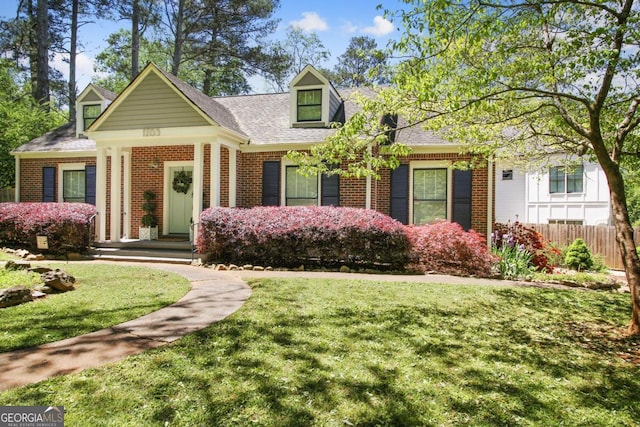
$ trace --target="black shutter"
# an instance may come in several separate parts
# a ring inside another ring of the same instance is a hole
[[[42,198],[43,202],[56,202],[55,192],[56,193],[56,167],[43,167],[43,196]]]
[[[472,210],[471,203],[472,181],[472,170],[453,170],[453,191],[452,220],[462,226],[467,232],[471,227],[471,216]]]
[[[262,206],[278,206],[280,199],[279,195],[280,187],[280,161],[263,161],[262,202]]]
[[[390,216],[404,224],[408,223],[409,190],[409,167],[407,164],[403,164],[391,171],[391,189],[390,212]]]
[[[336,174],[332,175],[324,175],[324,173],[321,177],[321,206],[339,206],[340,201],[339,200],[339,175]]]
[[[85,203],[96,205],[96,165],[87,165],[85,169]]]

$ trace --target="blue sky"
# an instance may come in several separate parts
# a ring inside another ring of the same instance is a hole
[[[308,32],[315,32],[332,55],[330,59],[324,66],[330,67],[334,65],[338,56],[344,53],[351,37],[366,35],[374,38],[380,47],[385,46],[389,39],[400,37],[397,29],[382,17],[383,12],[375,7],[381,2],[384,8],[393,10],[401,8],[404,3],[400,0],[282,0],[275,16],[281,20],[274,38],[282,40],[289,25],[294,25]],[[83,52],[79,55],[77,64],[78,86],[81,91],[89,82],[93,75],[93,57],[105,48],[107,36],[123,26],[128,26],[126,22],[101,22],[87,25],[81,29],[79,37],[84,47]],[[4,19],[14,17],[18,0],[0,0],[0,16]],[[59,55],[51,65],[60,69],[66,77],[68,65],[63,62],[63,58]],[[264,89],[252,81],[255,91],[260,92]]]

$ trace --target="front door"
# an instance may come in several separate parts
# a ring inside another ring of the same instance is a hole
[[[188,234],[190,230],[190,224],[192,215],[193,199],[193,166],[178,166],[169,168],[169,207],[169,234]]]

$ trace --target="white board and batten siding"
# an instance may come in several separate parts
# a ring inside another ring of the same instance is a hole
[[[496,167],[496,222],[518,221],[535,224],[546,224],[558,222],[563,222],[587,225],[610,225],[610,207],[608,187],[605,175],[599,165],[585,162],[583,166],[583,191],[578,193],[551,193],[549,189],[549,175],[548,170],[540,172],[523,172],[512,169],[512,179],[504,179],[503,173],[509,168]]]

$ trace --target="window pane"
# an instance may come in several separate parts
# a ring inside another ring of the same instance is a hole
[[[321,106],[302,106],[298,107],[298,121],[317,121],[321,120]]]
[[[321,115],[322,111],[321,107],[322,101],[322,89],[315,89],[313,90],[301,90],[297,92],[297,121],[317,121],[321,120]]]
[[[414,201],[414,224],[418,225],[427,224],[446,219],[446,201]]]
[[[447,219],[447,177],[448,173],[447,169],[415,169],[413,176],[413,220],[414,224],[424,224]]]
[[[98,104],[91,105],[83,105],[83,115],[84,129],[87,129],[95,120],[99,116],[101,112],[101,106]]]
[[[84,169],[79,171],[63,171],[63,198],[64,202],[85,202],[85,173]]]
[[[296,166],[286,166],[286,205],[289,206],[312,205],[317,205],[318,189],[318,180],[317,176],[306,177],[297,173],[298,167]]]
[[[583,192],[583,168],[581,164],[580,166],[571,171],[571,173],[567,174],[567,193],[579,193]]]
[[[565,175],[563,167],[551,167],[549,174],[549,193],[565,193]]]

